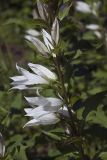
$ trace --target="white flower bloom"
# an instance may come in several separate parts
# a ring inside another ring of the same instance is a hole
[[[27,101],[30,105],[34,107],[35,106],[44,106],[45,108],[43,109],[48,110],[50,111],[51,110],[57,110],[61,107],[62,103],[62,100],[61,100],[57,98],[50,97],[46,98],[41,96],[42,97],[25,97]]]
[[[39,117],[38,119],[33,118],[32,120],[28,121],[28,123],[26,123],[24,127],[27,126],[41,125],[49,125],[56,124],[59,120],[55,114],[53,113],[48,113],[44,115]]]
[[[28,116],[33,117],[34,125],[44,124],[44,125],[48,124],[52,124],[57,123],[58,119],[58,117],[54,114],[57,113],[58,113],[60,108],[62,107],[63,101],[57,98],[49,97],[48,98],[42,97],[25,97],[29,104],[33,107],[37,106],[39,107],[33,108],[25,108],[26,116]],[[32,120],[26,124],[28,125],[30,123],[31,126],[32,124]],[[46,122],[41,122],[44,120]],[[50,122],[47,121],[50,119]],[[53,117],[50,117],[51,116]]]
[[[4,157],[5,152],[5,148],[4,141],[2,134],[0,132],[0,157]]]
[[[12,90],[13,89],[17,89],[21,90],[23,89],[27,89],[26,87],[30,85],[39,84],[49,84],[50,80],[55,80],[56,78],[55,74],[53,73],[49,70],[43,66],[36,64],[28,63],[30,64],[28,64],[30,68],[34,71],[34,73],[30,73],[30,72],[22,68],[17,65],[16,66],[16,67],[19,72],[20,73],[23,75],[19,76],[9,77],[14,81],[11,83],[13,86]]]
[[[26,116],[35,117],[33,118],[37,119],[42,116],[46,114],[50,113],[47,109],[46,111],[44,106],[39,106],[35,108],[34,107],[31,111],[29,107],[28,109],[27,107],[27,112],[28,110],[29,108],[29,111],[26,115]],[[25,110],[26,112],[26,109]]]
[[[90,25],[86,25],[86,28],[90,30],[96,30],[100,29],[100,26],[96,24],[88,24]]]
[[[29,112],[31,114],[29,115],[34,115],[35,113],[35,116],[37,112],[42,112],[40,111],[47,112],[58,112],[58,111],[61,107],[63,102],[61,102],[63,101],[57,98],[49,97],[48,98],[42,97],[25,97],[28,103],[33,107],[37,106],[39,106],[33,109]]]
[[[76,4],[76,10],[80,12],[87,13],[91,13],[92,11],[90,5],[89,5],[86,3],[81,1],[77,1]]]
[[[49,105],[49,102],[46,98],[42,97],[25,97],[25,98],[30,105],[34,107],[35,106],[43,106],[41,105],[46,106],[48,103]]]
[[[55,18],[55,19],[52,26],[51,33],[50,35],[45,29],[42,29],[42,30],[41,34],[43,38],[43,43],[38,37],[39,34],[40,36],[40,32],[36,31],[37,30],[32,30],[32,29],[27,31],[28,35],[25,36],[25,40],[26,39],[32,43],[42,55],[47,56],[54,51],[52,51],[54,48],[56,44],[57,46],[59,39],[59,24],[57,18]]]

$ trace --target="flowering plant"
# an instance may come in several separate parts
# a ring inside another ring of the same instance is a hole
[[[29,97],[24,96],[26,100],[30,106],[30,107],[24,109],[25,113],[25,116],[31,117],[31,120],[24,124],[24,127],[34,126],[38,127],[40,124],[40,131],[49,137],[53,138],[58,144],[65,145],[70,148],[70,151],[67,150],[67,152],[64,156],[68,159],[71,158],[84,160],[93,159],[93,160],[101,157],[104,152],[100,153],[91,154],[92,151],[89,146],[90,136],[86,132],[90,127],[91,123],[93,124],[97,124],[103,127],[107,128],[107,121],[105,113],[103,109],[104,107],[100,102],[102,95],[103,97],[107,94],[105,91],[88,98],[84,91],[82,96],[79,92],[77,88],[82,87],[77,85],[73,91],[72,86],[76,81],[75,73],[70,74],[71,70],[73,70],[74,64],[78,66],[78,57],[80,57],[81,51],[77,51],[71,54],[67,53],[66,46],[65,48],[61,47],[65,44],[61,37],[61,30],[60,28],[62,20],[66,17],[66,15],[69,11],[71,6],[73,5],[76,13],[80,12],[82,14],[91,14],[98,20],[98,8],[100,7],[100,3],[87,4],[87,3],[80,1],[75,2],[72,4],[68,1],[59,7],[60,12],[58,14],[50,12],[50,6],[43,2],[39,0],[37,0],[37,10],[34,10],[33,13],[34,20],[38,19],[42,21],[48,25],[38,30],[32,29],[28,29],[25,34],[25,39],[36,51],[41,57],[42,55],[44,60],[48,61],[48,66],[37,63],[28,63],[29,70],[20,67],[16,63],[16,67],[20,75],[11,77],[13,86],[12,89],[27,90],[31,93],[33,93],[33,96]],[[81,29],[85,29],[87,32],[91,31],[95,37],[101,40],[103,35],[101,30],[102,26],[95,23],[87,24],[84,26],[81,21],[80,27],[82,25]],[[47,132],[47,131],[41,129],[44,125],[49,126],[53,125],[54,127],[59,126],[61,130],[55,134],[51,131]],[[98,101],[95,104],[95,109],[92,108],[91,103],[95,102],[98,97],[100,97]],[[51,89],[52,93],[48,96],[45,95],[47,89]],[[56,159],[62,159],[63,152],[57,155]],[[73,51],[73,47],[76,47],[72,45],[67,47]],[[101,114],[101,121],[98,114]],[[86,99],[82,98],[85,94]],[[82,38],[87,38],[87,35]],[[71,20],[76,23],[74,19]],[[62,14],[63,11],[66,14]],[[106,43],[106,37],[105,40]]]

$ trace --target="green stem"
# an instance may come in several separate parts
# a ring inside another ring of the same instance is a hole
[[[79,146],[80,159],[83,160],[84,160],[84,151],[82,145]]]
[[[74,136],[78,136],[79,134],[78,135],[78,130],[76,126],[75,122],[77,122],[77,120],[75,116],[71,111],[71,107],[69,107],[69,101],[67,96],[66,89],[64,83],[64,78],[62,72],[61,67],[58,61],[58,57],[56,56],[57,57],[53,57],[53,59],[58,75],[61,86],[61,96],[62,96],[64,100],[69,114],[71,121],[71,127],[72,135]],[[84,152],[82,146],[83,145],[79,145],[79,151],[81,160],[83,160],[84,156]]]
[[[71,127],[73,134],[74,135],[75,135],[77,131],[76,132],[76,127],[73,119],[73,115],[69,106],[69,104],[66,91],[64,83],[64,79],[61,69],[60,65],[56,56],[54,59],[53,57],[54,62],[58,75],[61,85],[61,96],[64,98],[67,109],[71,120]]]

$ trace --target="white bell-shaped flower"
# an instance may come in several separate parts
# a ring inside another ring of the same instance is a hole
[[[47,98],[40,96],[42,97],[25,97],[25,98],[30,105],[30,106],[34,107],[39,106],[43,106],[45,111],[53,111],[51,112],[55,111],[58,111],[62,105],[63,102],[61,102],[63,101],[58,98],[49,97]]]
[[[54,124],[58,122],[58,118],[55,113],[58,113],[59,109],[61,108],[63,103],[62,100],[58,99],[59,98],[47,97],[49,98],[41,97],[25,97],[28,102],[32,107],[36,107],[36,108],[26,108],[24,109],[26,113],[26,116],[33,117],[33,120],[29,121],[26,125],[25,123],[25,126],[34,125],[44,124],[45,125],[50,124]],[[32,125],[32,121],[34,122]],[[50,120],[49,122],[47,121]],[[37,107],[35,106],[39,106]],[[43,121],[44,119],[44,123]]]
[[[50,35],[45,29],[42,29],[41,33],[35,30],[31,29],[27,31],[26,30],[27,34],[25,37],[25,39],[26,39],[33,44],[40,53],[45,56],[49,56],[49,53],[50,55],[53,51],[55,47],[55,45],[57,45],[59,41],[59,24],[57,18],[55,18],[54,22],[53,22],[51,31]],[[39,35],[41,35],[43,37],[43,41],[40,40],[38,36]]]
[[[17,65],[16,66],[17,69],[21,75],[22,76],[19,76],[9,77],[14,81],[11,83],[13,86],[12,90],[13,89],[17,89],[21,90],[29,88],[28,87],[28,86],[40,84],[49,84],[50,82],[51,81],[56,79],[56,75],[48,69],[45,67],[41,65],[29,63],[30,64],[28,64],[30,68],[31,68],[34,73],[30,73],[30,72],[22,68]]]
[[[25,128],[25,126],[29,126],[42,125],[49,125],[56,124],[59,120],[57,116],[53,113],[47,113],[47,114],[40,116],[38,119],[34,118],[26,123],[24,126]]]

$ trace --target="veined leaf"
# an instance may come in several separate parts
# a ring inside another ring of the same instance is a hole
[[[107,128],[107,117],[104,111],[103,112],[103,108],[101,104],[97,109],[97,111],[93,111],[88,114],[86,118],[86,122],[87,121],[91,123],[98,124],[105,128]]]

